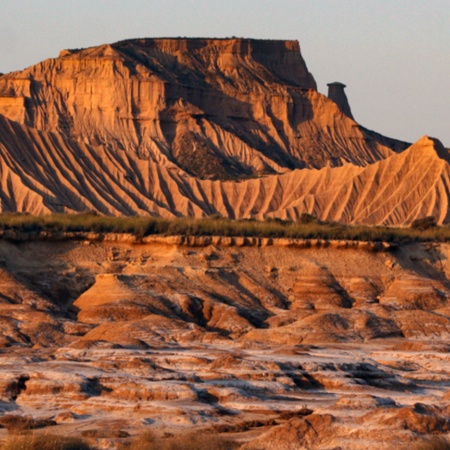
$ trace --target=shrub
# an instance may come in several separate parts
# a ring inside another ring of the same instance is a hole
[[[34,419],[30,417],[11,414],[8,414],[0,418],[0,424],[4,426],[10,433],[17,433],[34,429],[50,426],[56,425],[56,421],[50,420]]]
[[[238,446],[235,442],[221,438],[220,436],[201,433],[193,433],[180,437],[171,439],[167,441],[161,450],[212,450],[210,449],[219,450],[232,450],[237,448]]]
[[[428,216],[426,217],[417,219],[412,222],[411,227],[411,228],[419,230],[427,230],[431,228],[433,228],[437,226],[436,220],[434,216]]]
[[[161,448],[157,446],[157,439],[155,435],[152,431],[146,431],[141,434],[132,440],[131,443],[126,444],[119,447],[120,450],[155,450]]]
[[[74,437],[66,437],[48,434],[38,435],[28,434],[30,435],[14,436],[10,436],[3,445],[2,450],[91,450],[91,447],[81,439]]]
[[[378,226],[346,225],[335,223],[321,222],[311,215],[307,214],[301,215],[298,221],[275,219],[262,220],[250,219],[233,220],[216,216],[209,218],[198,219],[183,217],[168,219],[164,218],[135,216],[127,217],[113,217],[96,215],[88,213],[76,214],[57,214],[41,216],[34,216],[27,214],[17,214],[1,213],[0,218],[0,230],[30,233],[46,231],[51,233],[68,232],[93,232],[100,233],[109,232],[134,234],[138,240],[146,236],[158,234],[170,235],[211,236],[232,236],[311,239],[338,239],[368,241],[410,242],[419,241],[450,241],[450,228],[446,226],[436,226],[436,221],[432,216],[418,219],[408,228],[398,228]]]
[[[310,223],[317,222],[317,218],[313,215],[306,213],[302,213],[300,216],[299,221],[300,223],[305,224]]]

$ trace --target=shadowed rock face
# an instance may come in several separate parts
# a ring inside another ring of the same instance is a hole
[[[338,82],[328,83],[328,98],[334,101],[342,112],[347,116],[353,119],[353,117],[347,97],[344,90],[346,86],[342,83]]]

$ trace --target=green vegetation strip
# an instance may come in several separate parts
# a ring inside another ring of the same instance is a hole
[[[270,219],[263,221],[251,219],[232,220],[214,217],[198,219],[190,218],[174,218],[170,219],[151,217],[118,217],[102,216],[94,214],[62,214],[35,216],[24,214],[16,214],[4,213],[0,215],[0,231],[10,230],[29,233],[44,232],[85,232],[108,233],[130,233],[139,237],[151,235],[214,236],[231,236],[312,239],[341,240],[353,240],[375,242],[379,241],[392,242],[438,241],[443,242],[450,241],[450,226],[436,226],[433,221],[428,218],[417,221],[409,228],[400,228],[369,226],[354,226],[322,222],[309,215],[303,215],[298,222],[276,219]]]

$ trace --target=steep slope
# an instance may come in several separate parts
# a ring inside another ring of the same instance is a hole
[[[357,168],[350,165],[334,169],[325,169],[318,171],[295,171],[285,179],[295,179],[295,184],[288,189],[291,201],[279,207],[273,214],[279,217],[297,218],[301,212],[307,211],[324,219],[348,223],[385,224],[391,225],[410,224],[414,219],[433,214],[441,224],[449,220],[449,196],[450,178],[449,153],[438,140],[424,137],[402,153],[363,168]]]
[[[53,212],[67,212],[92,210],[115,215],[148,214],[168,217],[181,215],[198,217],[215,214],[233,218],[265,217],[296,218],[304,212],[312,213],[321,219],[352,223],[403,225],[426,215],[434,215],[440,223],[448,221],[450,172],[448,152],[438,141],[425,137],[402,153],[365,167],[358,167],[350,164],[337,168],[295,170],[281,175],[272,175],[238,182],[199,180],[180,170],[175,170],[126,152],[117,153],[102,146],[93,146],[68,140],[56,134],[34,130],[0,116],[0,188],[1,211],[18,211],[39,214]]]
[[[28,69],[0,77],[0,114],[38,130],[55,132],[73,140],[94,146],[102,145],[108,152],[125,153],[169,167],[180,167],[195,177],[225,179],[258,174],[283,172],[296,168],[315,168],[339,166],[347,162],[362,166],[387,157],[395,150],[404,150],[405,144],[371,134],[341,112],[334,102],[316,91],[315,81],[308,71],[296,41],[262,41],[247,39],[140,39],[86,49],[62,51],[59,58],[50,59]]]

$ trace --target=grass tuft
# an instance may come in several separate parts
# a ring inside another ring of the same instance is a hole
[[[1,448],[4,450],[90,450],[93,448],[90,446],[80,438],[72,437],[65,437],[56,435],[46,434],[39,435],[27,434],[29,435],[14,436],[10,436]]]

